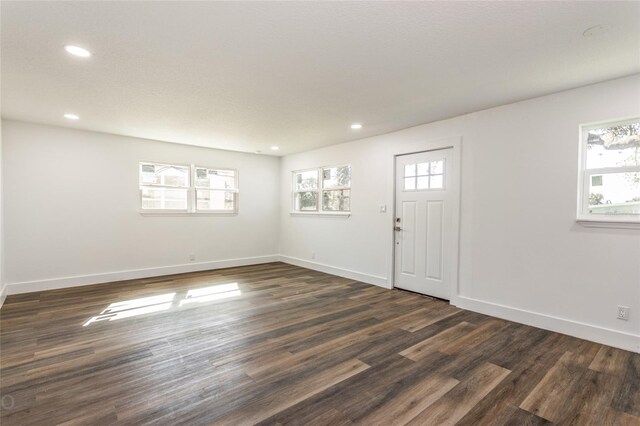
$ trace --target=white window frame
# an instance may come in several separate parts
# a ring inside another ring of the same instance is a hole
[[[640,119],[640,117],[634,117],[615,120],[608,120],[586,124],[579,126],[579,165],[578,188],[577,213],[576,221],[584,226],[591,227],[600,227],[634,229],[640,229],[640,215],[626,215],[622,214],[610,215],[594,214],[589,212],[589,189],[592,176],[604,175],[610,173],[640,172],[640,166],[634,166],[612,167],[587,169],[587,148],[588,134],[590,130],[617,125],[624,125],[636,122]]]
[[[308,169],[304,169],[298,170],[292,172],[292,197],[291,212],[297,214],[318,214],[321,212],[320,207],[321,203],[320,196],[321,181],[320,168],[312,168]],[[304,193],[307,192],[315,192],[317,201],[316,210],[296,210],[295,205],[296,195],[300,193]],[[317,185],[315,189],[307,189],[297,190],[297,180],[296,178],[298,174],[313,171],[317,174],[316,175]]]
[[[323,211],[323,193],[327,191],[350,190],[350,199],[352,196],[352,190],[353,176],[351,173],[351,186],[324,188],[324,170],[327,169],[348,166],[352,172],[352,165],[348,163],[346,164],[333,165],[302,169],[292,171],[291,211],[290,215],[311,216],[330,216],[349,217],[351,214],[351,209],[348,211]],[[295,204],[296,194],[303,192],[315,192],[318,200],[316,210],[295,210]],[[296,178],[297,174],[310,171],[316,171],[318,183],[316,189],[312,189],[296,190]]]
[[[194,214],[213,214],[217,215],[224,214],[237,214],[239,201],[239,175],[238,170],[229,168],[212,167],[197,165],[191,165],[192,169],[192,182],[193,198],[192,208]],[[209,170],[226,171],[234,173],[234,189],[224,189],[202,188],[196,187],[196,168],[203,168]],[[234,210],[197,210],[197,193],[198,189],[207,191],[226,192],[232,192],[235,194],[234,199]]]
[[[418,163],[414,163],[416,175],[412,176],[406,176],[403,172],[403,179],[410,178],[414,178],[415,188],[413,189],[405,189],[404,187],[405,185],[403,181],[403,187],[402,191],[405,192],[443,191],[447,189],[446,186],[446,178],[445,174],[447,171],[447,167],[446,160],[444,157],[438,160],[430,160],[426,162],[430,163],[440,161],[444,162],[443,163],[442,173],[436,174],[432,174],[429,168],[429,174],[425,175],[418,175],[417,168]],[[417,177],[429,177],[429,186],[430,184],[430,180],[432,176],[442,176],[442,188],[427,188],[417,189]]]
[[[215,167],[192,164],[170,163],[159,161],[138,161],[138,170],[139,202],[138,206],[139,213],[144,216],[214,216],[237,215],[239,208],[239,170],[227,167]],[[150,164],[166,166],[186,167],[189,171],[189,182],[187,187],[180,187],[161,185],[142,185],[140,182],[140,169],[142,164]],[[183,189],[187,191],[187,209],[142,209],[142,192],[143,188],[179,189]],[[234,172],[235,180],[235,189],[231,190],[224,190],[201,188],[196,188],[196,168],[203,168],[212,170],[229,171]],[[225,192],[234,192],[234,210],[197,210],[197,205],[196,192],[198,189]]]
[[[191,192],[190,190],[192,183],[191,165],[175,163],[140,161],[138,164],[138,173],[139,197],[139,208],[141,213],[148,214],[184,214],[189,212]],[[144,164],[150,164],[169,167],[180,167],[189,169],[187,186],[179,187],[167,185],[143,185],[140,181],[141,166]],[[187,194],[187,207],[184,209],[142,209],[143,195],[143,189],[172,189],[185,190]]]

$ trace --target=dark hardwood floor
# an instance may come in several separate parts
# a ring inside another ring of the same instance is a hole
[[[532,425],[545,424],[640,425],[640,355],[583,340],[454,308],[446,303],[399,290],[387,290],[362,283],[280,263],[261,265],[10,296],[0,311],[1,425],[106,424],[208,424],[403,425]]]

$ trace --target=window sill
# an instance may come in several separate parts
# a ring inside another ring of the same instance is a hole
[[[625,229],[640,229],[640,221],[625,220],[615,219],[606,219],[582,218],[578,218],[576,222],[585,227],[602,228]]]
[[[149,217],[165,216],[163,217],[182,217],[205,216],[238,216],[238,211],[228,212],[167,212],[150,212],[142,211],[138,213],[142,216]]]
[[[289,213],[292,216],[305,216],[328,217],[347,218],[351,216],[351,212],[302,212],[294,211]]]

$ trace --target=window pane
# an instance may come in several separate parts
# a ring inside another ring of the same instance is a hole
[[[318,170],[309,170],[295,173],[295,190],[318,189]]]
[[[416,174],[416,165],[414,164],[407,164],[409,165],[405,165],[405,171],[404,176],[406,177],[415,176]]]
[[[160,210],[164,209],[175,210],[187,210],[187,194],[188,190],[184,189],[154,188],[142,188],[142,209],[149,210]]]
[[[433,189],[442,189],[443,187],[443,175],[432,175],[430,178],[430,188]]]
[[[317,211],[318,196],[317,192],[300,192],[295,194],[294,205],[294,209],[297,211]]]
[[[323,211],[350,211],[350,190],[332,190],[330,191],[323,191]]]
[[[349,187],[351,184],[351,166],[340,166],[338,167],[332,167],[323,169],[323,188]]]
[[[640,120],[634,123],[623,125],[616,125],[590,130],[587,136],[587,169],[610,167],[631,166],[640,165]]]
[[[431,164],[431,174],[443,174],[444,164],[444,160],[440,160],[436,161],[432,161],[430,164]]]
[[[429,163],[427,162],[423,163],[418,163],[417,166],[417,175],[422,176],[428,175],[429,173]]]
[[[640,214],[640,172],[631,172],[629,173],[613,173],[597,176],[601,178],[601,185],[595,185],[592,179],[589,194],[589,207],[590,213],[607,215],[624,214]]]
[[[236,189],[235,171],[231,170],[224,170],[203,168],[197,167],[196,170],[196,179],[195,186],[199,188],[226,189]]]
[[[417,189],[428,189],[429,187],[429,177],[427,176],[421,176],[417,178]]]
[[[415,177],[404,178],[404,190],[413,190],[417,189],[415,187],[416,183],[415,181]]]
[[[195,186],[201,188],[231,189],[233,189],[234,183],[234,172],[232,171],[210,169],[197,167],[195,170],[196,176]]]
[[[223,211],[235,211],[235,203],[236,193],[234,192],[209,190],[196,190],[196,208],[200,211],[214,210]]]
[[[148,163],[140,163],[140,185],[157,185],[179,187],[189,187],[189,167],[181,166],[167,165]]]

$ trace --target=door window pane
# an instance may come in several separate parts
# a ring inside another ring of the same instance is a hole
[[[434,175],[430,176],[430,189],[442,189],[443,187],[443,175]]]
[[[407,165],[405,167],[404,190],[418,190],[439,189],[443,189],[444,185],[444,159],[439,160]]]
[[[428,189],[429,187],[429,177],[427,176],[419,176],[417,179],[417,189]]]
[[[415,176],[416,174],[416,165],[414,164],[407,164],[409,165],[405,165],[405,171],[404,176],[406,177]]]
[[[427,162],[423,163],[418,163],[417,166],[417,175],[420,176],[424,176],[429,174],[429,163]]]
[[[404,190],[415,190],[416,188],[415,189],[416,184],[415,177],[404,178]]]
[[[444,170],[444,160],[440,160],[436,161],[431,161],[430,172],[432,174],[443,174]]]

